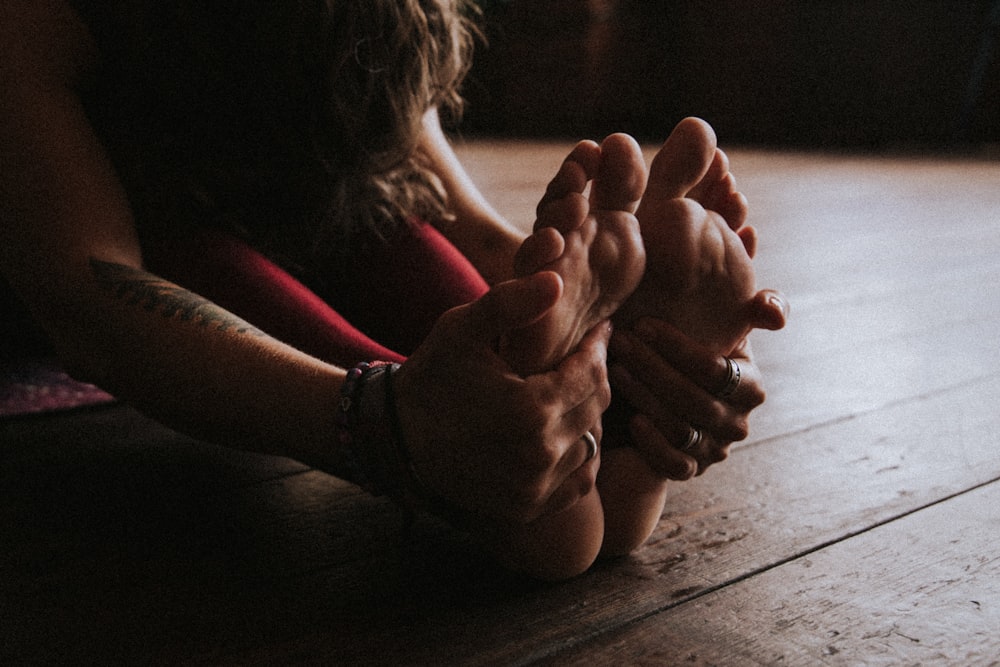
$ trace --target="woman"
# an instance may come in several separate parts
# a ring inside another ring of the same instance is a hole
[[[440,129],[438,114],[459,111],[458,87],[472,48],[465,3],[450,0],[334,2],[147,3],[50,0],[8,0],[0,5],[0,85],[0,271],[69,370],[180,431],[236,447],[294,457],[383,493],[428,500],[472,525],[518,526],[557,515],[593,491],[599,461],[584,434],[600,432],[600,417],[611,400],[604,361],[610,328],[594,325],[573,352],[551,370],[523,377],[511,373],[495,342],[540,320],[561,299],[562,282],[548,270],[510,280],[523,235],[497,215],[471,185]],[[578,564],[552,570],[542,564],[535,573],[562,577],[581,569]],[[683,363],[680,370],[705,374],[705,361]],[[350,367],[372,359],[402,366]],[[727,415],[731,425],[745,418],[746,409]],[[676,388],[658,385],[658,396]]]

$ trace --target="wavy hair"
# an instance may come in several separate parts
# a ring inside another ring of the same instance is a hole
[[[455,121],[462,112],[460,87],[471,61],[477,10],[471,0],[275,0],[176,0],[170,3],[152,3],[146,15],[130,22],[139,39],[118,36],[118,28],[106,29],[108,40],[125,54],[105,53],[106,61],[134,84],[129,99],[102,98],[98,106],[112,116],[105,125],[118,133],[138,116],[145,119],[144,155],[118,154],[131,167],[123,177],[147,217],[172,227],[171,219],[194,219],[224,228],[246,238],[302,277],[325,273],[329,264],[342,264],[358,244],[378,243],[410,216],[432,220],[445,212],[444,194],[417,151],[423,115],[433,106]],[[135,145],[135,137],[118,136],[118,146]],[[103,4],[81,0],[94,14]]]
[[[325,122],[319,123],[316,145],[326,150],[336,188],[330,201],[329,215],[340,221],[331,228],[351,236],[364,229],[382,234],[400,220],[412,215],[430,220],[442,214],[445,205],[439,186],[416,152],[423,115],[434,106],[455,120],[460,116],[463,102],[458,90],[470,64],[474,33],[467,17],[472,5],[462,0],[378,0],[362,2],[327,0],[330,35],[324,41],[336,50],[329,55],[330,75],[324,102]]]

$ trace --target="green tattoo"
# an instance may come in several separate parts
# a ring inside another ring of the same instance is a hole
[[[130,305],[138,305],[151,312],[158,312],[165,318],[191,322],[220,331],[232,331],[237,333],[258,336],[265,335],[260,330],[203,298],[152,274],[122,264],[105,262],[91,258],[90,265],[99,285]]]

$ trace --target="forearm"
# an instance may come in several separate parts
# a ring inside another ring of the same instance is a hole
[[[336,404],[344,372],[286,346],[213,304],[147,272],[123,264],[89,260],[90,281],[81,280],[74,292],[61,300],[65,308],[45,307],[44,321],[62,357],[75,375],[97,384],[174,429],[202,439],[254,451],[287,456],[315,464],[334,442]]]
[[[421,152],[441,181],[446,192],[453,217],[436,222],[436,226],[473,264],[491,285],[513,277],[513,264],[514,256],[525,237],[524,233],[506,220],[489,204],[468,175],[441,129],[436,110],[430,110],[424,118],[424,132],[420,146]]]

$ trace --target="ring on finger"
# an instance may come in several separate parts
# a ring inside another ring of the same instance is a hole
[[[696,448],[702,442],[702,434],[700,430],[693,427],[689,427],[689,431],[685,442],[679,449],[683,452],[688,452]]]
[[[720,398],[726,398],[735,393],[739,386],[741,379],[741,370],[739,365],[733,358],[725,357],[727,368],[727,375],[723,387],[716,395]]]
[[[587,446],[587,452],[585,462],[589,461],[595,457],[598,451],[598,444],[595,437],[590,431],[586,431],[581,437]]]

